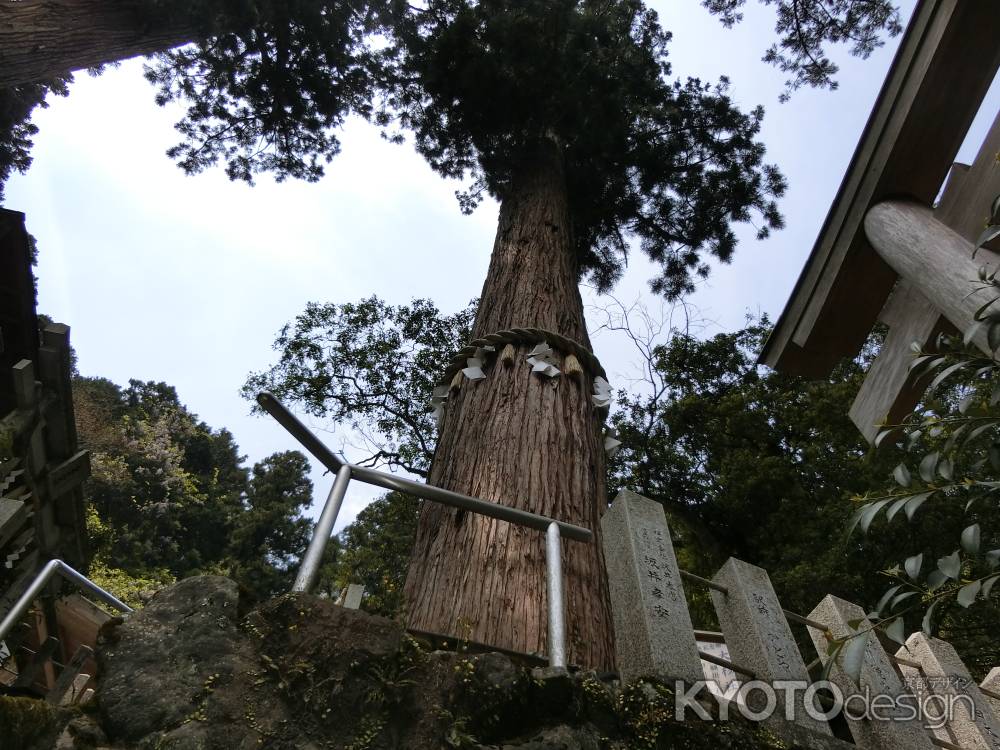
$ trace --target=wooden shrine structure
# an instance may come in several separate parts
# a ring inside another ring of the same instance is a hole
[[[71,391],[72,368],[68,326],[52,323],[40,331],[37,315],[30,243],[22,213],[0,209],[0,617],[8,611],[39,571],[50,559],[62,559],[72,566],[85,570],[87,561],[85,510],[81,484],[90,474],[89,452],[79,449]],[[54,582],[23,626],[0,648],[0,684],[48,695],[58,703],[68,694],[83,694],[87,685],[84,676],[95,672],[91,649],[99,627],[111,617],[79,595],[62,596]],[[57,671],[55,665],[72,666]]]
[[[1000,246],[989,245],[972,259],[974,244],[990,217],[992,200],[1000,193],[1000,116],[971,165],[952,163],[1000,66],[1000,16],[994,3],[962,0],[920,0],[842,183],[799,280],[759,360],[779,371],[813,377],[825,377],[841,359],[856,356],[877,323],[889,327],[885,341],[850,411],[851,418],[870,442],[883,424],[895,423],[915,406],[922,392],[907,383],[912,342],[931,345],[941,331],[968,329],[982,300],[968,294],[982,264],[1000,269]],[[986,350],[984,330],[973,340]]]

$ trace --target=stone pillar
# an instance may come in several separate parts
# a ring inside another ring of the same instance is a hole
[[[359,609],[365,592],[365,588],[362,584],[352,583],[348,585],[344,598],[343,607],[350,609]]]
[[[934,702],[934,710],[949,717],[948,725],[955,738],[954,742],[966,750],[1000,750],[1000,726],[990,706],[951,644],[935,638],[930,638],[920,631],[908,637],[905,645],[898,650],[896,657],[919,663],[921,674],[915,669],[901,665],[901,669],[908,678],[924,681],[928,692],[941,697]]]
[[[855,683],[837,664],[830,671],[830,680],[839,688],[845,700],[843,713],[858,747],[882,750],[933,750],[930,735],[916,719],[899,720],[906,711],[903,707],[889,705],[908,692],[885,651],[871,631],[868,635],[859,684]],[[834,637],[841,638],[857,631],[846,623],[853,620],[860,620],[859,630],[868,629],[870,625],[861,607],[828,594],[807,617],[825,625]],[[828,643],[822,632],[810,629],[810,633],[818,654],[824,663],[828,660],[827,651]],[[882,719],[858,718],[869,712],[877,713]],[[890,696],[886,699],[875,702],[876,696]]]
[[[691,622],[663,508],[658,503],[624,489],[619,493],[601,520],[602,533],[615,633],[617,666],[623,683],[642,677],[654,677],[667,681],[680,679],[690,683],[704,679]]]
[[[992,708],[996,718],[1000,718],[1000,667],[994,667],[987,675],[980,685],[981,691],[984,691],[984,697]]]
[[[785,735],[783,731],[789,720],[817,733],[828,735],[832,734],[826,722],[812,717],[806,712],[803,701],[805,687],[811,682],[804,662],[798,650],[793,635],[765,570],[730,557],[712,580],[728,589],[727,595],[712,589],[711,595],[732,661],[753,671],[757,680],[772,683],[776,681],[796,681],[800,686],[787,691],[778,690],[779,705],[769,724],[778,734]],[[755,697],[752,691],[747,699]]]

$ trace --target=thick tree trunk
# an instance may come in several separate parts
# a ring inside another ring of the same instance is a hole
[[[153,16],[138,12],[134,3],[111,0],[0,0],[0,88],[46,80],[77,70],[148,54],[178,46],[192,40],[196,34],[184,16],[166,11]]]
[[[514,368],[491,363],[485,380],[466,381],[450,397],[429,479],[432,484],[584,526],[596,534],[592,544],[563,540],[569,661],[598,669],[613,665],[613,639],[598,520],[606,504],[605,465],[600,419],[591,403],[592,381],[589,373],[580,383],[563,376],[552,379],[532,373],[525,359],[528,346],[520,348]],[[407,615],[410,627],[462,637],[523,652],[546,653],[547,605],[543,533],[426,502],[422,511],[406,586]],[[520,172],[503,201],[489,272],[483,289],[473,333],[475,337],[513,327],[539,327],[559,333],[589,346],[572,247],[565,180],[556,148],[548,146]]]

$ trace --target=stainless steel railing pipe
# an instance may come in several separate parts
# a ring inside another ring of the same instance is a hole
[[[308,592],[314,587],[319,571],[327,544],[332,533],[351,479],[352,467],[345,463],[338,471],[306,552],[291,591]]]
[[[559,523],[551,522],[546,532],[546,561],[548,608],[548,634],[549,666],[565,668],[567,663],[565,641],[565,621],[563,580],[561,561],[561,539]]]
[[[293,586],[293,591],[309,592],[315,583],[323,553],[330,537],[350,480],[355,479],[374,485],[541,531],[546,532],[546,574],[548,597],[548,637],[550,666],[566,667],[564,591],[561,560],[561,540],[563,536],[576,541],[591,542],[594,534],[588,529],[502,504],[490,502],[427,484],[417,482],[373,469],[348,463],[333,453],[272,394],[262,391],[257,397],[257,403],[287,430],[321,463],[336,474],[336,478]]]
[[[88,591],[101,601],[122,612],[131,613],[133,609],[62,561],[54,558],[48,562],[35,577],[0,623],[0,640],[4,639],[29,610],[32,603],[39,597],[50,580],[58,574]]]

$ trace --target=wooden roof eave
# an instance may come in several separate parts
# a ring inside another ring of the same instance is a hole
[[[780,371],[814,377],[826,376],[840,359],[856,355],[875,323],[897,277],[871,248],[864,234],[863,219],[869,208],[883,199],[904,195],[931,206],[1000,65],[1000,15],[993,4],[958,0],[919,0],[835,199],[800,277],[758,361]]]

